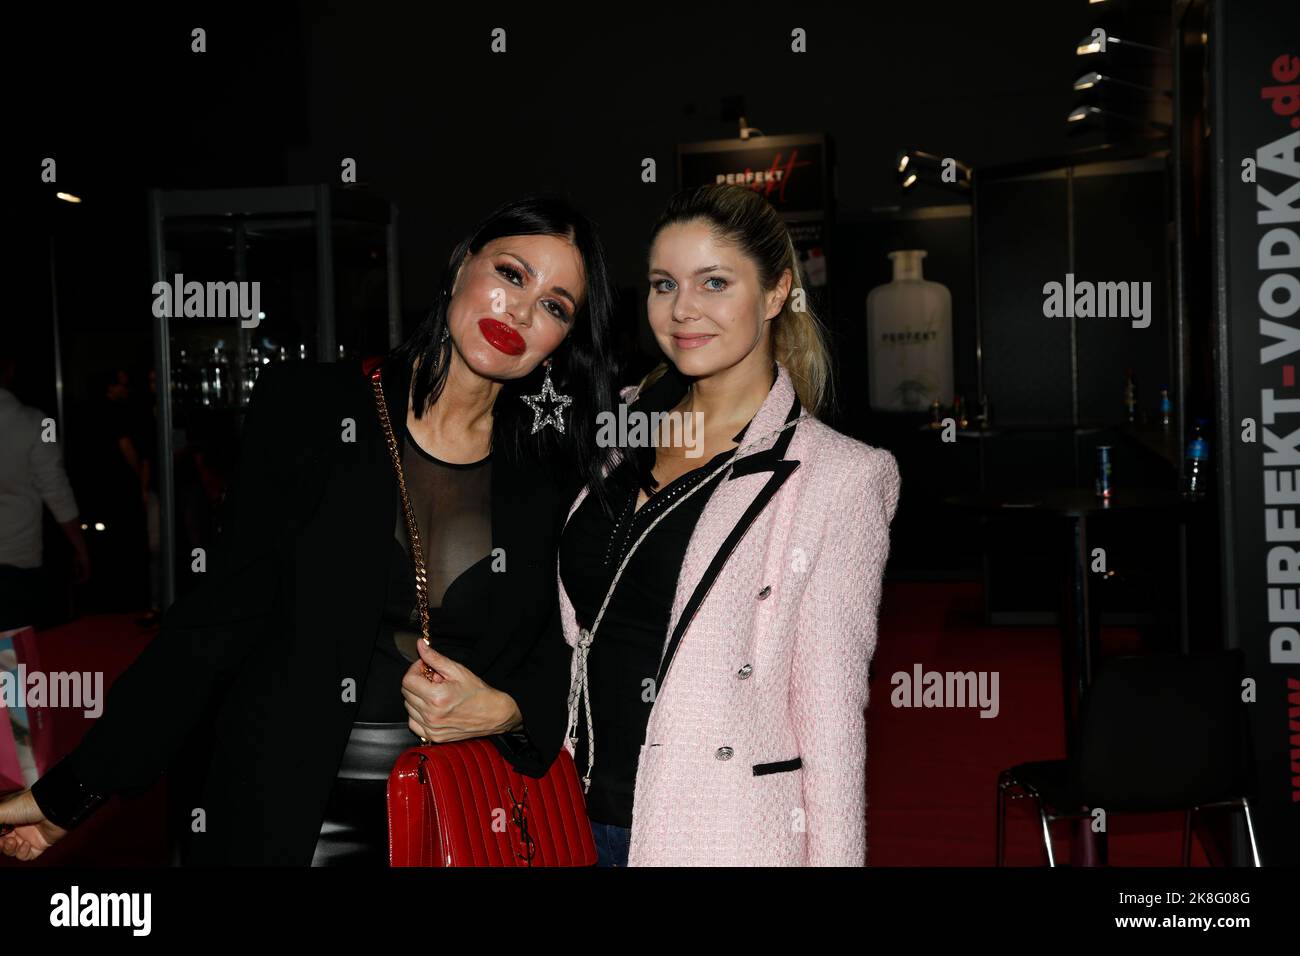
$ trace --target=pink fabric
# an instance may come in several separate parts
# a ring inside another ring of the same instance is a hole
[[[862,865],[866,863],[866,740],[864,710],[868,701],[868,668],[875,648],[882,575],[901,481],[893,455],[838,433],[813,417],[797,424],[785,458],[801,462],[742,537],[684,634],[653,707],[638,762],[629,866]],[[764,471],[723,481],[712,494],[692,535],[679,578],[665,645],[712,558],[772,473]],[[795,396],[787,370],[778,365],[778,378],[736,453],[738,458],[773,446]],[[558,585],[565,638],[572,647],[579,635],[574,610],[562,584]],[[754,764],[802,758],[801,769],[754,776]],[[721,747],[732,748],[731,759],[718,759]],[[746,680],[737,675],[746,663],[753,669]],[[569,511],[570,517],[586,495],[585,488]],[[634,389],[623,392],[634,403]]]

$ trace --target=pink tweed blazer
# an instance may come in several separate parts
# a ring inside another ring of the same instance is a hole
[[[770,434],[800,411],[788,371],[779,365],[777,379],[736,452],[734,473],[714,490],[691,537],[679,579],[635,784],[629,866],[713,865],[862,866],[866,864],[866,740],[864,710],[868,702],[868,668],[875,649],[881,583],[901,481],[893,455],[842,435],[811,416],[778,434]],[[565,638],[574,647],[579,631],[572,603],[558,584]],[[638,389],[624,389],[624,398],[634,404]],[[570,517],[586,495],[585,488],[569,511]]]

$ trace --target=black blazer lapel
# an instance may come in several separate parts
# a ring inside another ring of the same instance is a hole
[[[551,550],[554,504],[543,492],[545,483],[540,476],[510,461],[502,454],[493,457],[491,482],[492,540],[494,559],[504,561],[504,569],[492,573],[491,603],[484,611],[484,630],[471,655],[471,666],[480,677],[491,673],[512,639],[521,639],[525,630],[535,630],[537,626],[528,619],[539,607],[539,598],[548,597],[540,589],[540,582],[549,581],[543,570],[552,558]]]
[[[771,475],[741,514],[714,555],[692,593],[666,643],[655,682],[657,701],[682,637],[730,556],[751,525],[799,465],[799,461],[785,457],[797,425],[781,432],[771,447],[736,459],[727,482],[747,476],[766,473]],[[796,394],[783,421],[788,424],[800,416],[801,404]],[[759,435],[764,427],[761,414],[755,416],[752,434]],[[705,520],[709,508],[707,504],[700,521]],[[721,487],[715,490],[714,495],[724,491]]]

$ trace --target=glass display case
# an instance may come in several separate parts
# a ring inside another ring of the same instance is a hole
[[[157,394],[157,474],[159,541],[157,598],[164,609],[201,580],[191,570],[194,548],[209,549],[217,531],[218,510],[233,473],[244,412],[260,371],[276,362],[326,362],[384,354],[401,340],[396,207],[366,192],[320,185],[291,187],[153,192],[149,194],[152,306]]]

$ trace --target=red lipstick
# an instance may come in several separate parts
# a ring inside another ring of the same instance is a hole
[[[495,348],[504,353],[515,356],[523,354],[527,348],[526,343],[520,334],[508,325],[498,320],[490,318],[479,319],[478,326],[485,340]]]

